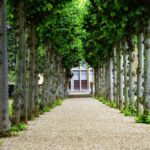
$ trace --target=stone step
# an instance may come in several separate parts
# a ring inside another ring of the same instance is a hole
[[[74,95],[70,95],[67,97],[72,98],[83,98],[92,97],[92,95],[90,94],[82,94],[80,95],[76,94]]]

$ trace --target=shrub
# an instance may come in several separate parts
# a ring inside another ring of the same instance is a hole
[[[116,103],[106,99],[102,97],[100,97],[96,99],[100,100],[99,101],[106,105],[111,107],[112,108],[117,108],[117,107]]]
[[[10,131],[13,132],[19,132],[27,129],[26,126],[26,124],[22,123],[21,122],[18,126],[14,125],[12,125]]]
[[[144,115],[140,115],[136,117],[136,122],[139,123],[143,123],[150,124],[150,113],[146,114],[148,115],[142,114]]]

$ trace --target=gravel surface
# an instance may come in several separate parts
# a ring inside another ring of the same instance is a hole
[[[133,117],[126,117],[119,113],[119,111],[108,107],[91,98],[74,98],[65,100],[62,105],[55,108],[50,112],[43,115],[39,118],[33,121],[29,122],[28,130],[21,133],[16,137],[14,137],[3,139],[3,144],[0,148],[0,150],[150,150],[150,125],[140,124],[136,124]]]

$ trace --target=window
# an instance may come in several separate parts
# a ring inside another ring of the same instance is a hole
[[[74,80],[79,80],[79,72],[80,71],[76,70],[74,71],[73,72],[73,76]]]
[[[87,71],[85,70],[83,71],[81,71],[81,80],[87,80]]]

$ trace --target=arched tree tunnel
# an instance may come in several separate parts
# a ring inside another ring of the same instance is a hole
[[[150,123],[150,51],[150,4],[148,0],[136,0],[132,1],[128,0],[74,0],[25,0],[2,0],[0,3],[0,133],[2,136],[10,133],[11,124],[19,126],[21,122],[26,123],[39,115],[49,108],[59,100],[68,97],[67,89],[69,80],[72,76],[71,72],[71,68],[79,65],[81,62],[86,61],[90,66],[94,68],[95,76],[95,96],[104,103],[119,109],[127,115],[136,115],[138,122]],[[13,101],[12,112],[10,113],[9,106],[8,85],[11,81],[15,85],[12,97]],[[43,84],[39,86],[39,75],[43,76],[44,80]]]

